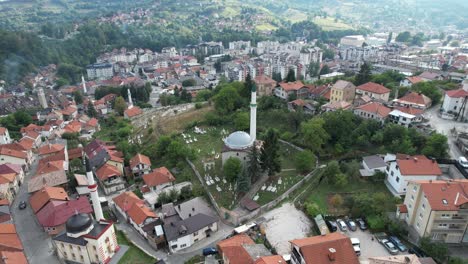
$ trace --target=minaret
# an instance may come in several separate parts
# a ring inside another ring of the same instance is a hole
[[[97,190],[97,184],[95,183],[93,174],[89,161],[87,157],[85,157],[86,169],[86,174],[88,182],[88,189],[90,190],[90,194],[94,211],[96,221],[100,221],[101,219],[105,219],[103,215],[103,210],[102,212],[101,204],[99,200],[99,196]]]
[[[45,93],[42,87],[39,87],[37,93],[39,102],[42,108],[46,109],[48,106],[48,104],[46,98]]]
[[[87,92],[87,89],[85,80],[83,74],[82,76],[82,80],[83,92],[86,96]]]
[[[255,82],[252,86],[251,93],[251,97],[250,110],[251,108],[250,115],[250,136],[253,143],[255,142],[256,138],[256,115],[257,111],[256,96],[256,87]]]
[[[133,102],[132,100],[130,88],[128,88],[128,102],[129,104],[128,109],[133,108]]]

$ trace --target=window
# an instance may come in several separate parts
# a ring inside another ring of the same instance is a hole
[[[417,186],[414,186],[413,188],[413,192],[415,192],[417,190]]]
[[[99,259],[98,255],[95,255],[95,259],[98,260],[99,260]]]
[[[84,258],[83,255],[80,255],[80,258],[82,262],[84,262]]]
[[[72,254],[72,258],[75,259],[76,259],[76,256],[73,252]]]
[[[391,176],[394,176],[394,171],[392,171],[391,174]]]
[[[444,218],[450,218],[450,214],[441,214],[441,217]]]
[[[423,214],[421,212],[419,215],[420,220],[421,219],[423,218]]]
[[[71,245],[69,245],[69,249],[72,250],[73,248],[73,246]]]
[[[198,235],[198,232],[194,232],[193,235],[196,236]]]
[[[96,251],[97,249],[95,248],[97,247],[93,245],[93,250]]]
[[[193,241],[196,242],[199,240],[199,239],[198,238]]]
[[[182,248],[186,247],[186,244],[182,244],[180,247]]]
[[[439,224],[439,228],[446,228],[449,226],[445,223],[441,223],[443,224]]]
[[[396,177],[396,182],[399,182],[399,177]]]
[[[414,201],[414,195],[411,195],[411,200]]]
[[[411,210],[412,206],[410,203],[408,206]]]
[[[420,225],[419,221],[416,225],[416,226],[419,230],[420,227]]]
[[[422,209],[425,210],[425,204],[422,204]]]
[[[396,164],[396,169],[399,170],[399,166],[397,165]]]

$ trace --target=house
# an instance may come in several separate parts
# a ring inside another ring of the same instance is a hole
[[[443,78],[443,76],[442,75],[435,72],[430,72],[426,71],[422,73],[417,77],[420,77],[423,81],[427,81],[442,80]]]
[[[96,175],[99,181],[101,187],[106,195],[115,192],[125,189],[125,182],[122,176],[123,176],[121,172],[120,172],[116,166],[110,165],[106,163],[102,166],[96,171]]]
[[[429,237],[433,242],[452,243],[461,243],[466,241],[467,235],[468,217],[466,213],[468,209],[468,180],[417,180],[409,181],[404,202],[402,206],[403,210],[399,208],[397,212],[397,216],[404,220],[410,228],[410,235],[417,239],[424,237]]]
[[[15,225],[8,223],[4,223],[0,225],[0,264],[28,264],[27,259],[23,251],[23,246],[16,231]]]
[[[137,153],[129,162],[130,168],[133,174],[133,175],[138,176],[149,173],[151,169],[151,163],[150,158],[146,156],[139,153]]]
[[[405,87],[409,87],[413,85],[414,84],[424,81],[421,77],[417,76],[413,76],[411,77],[407,77],[401,81],[400,82],[400,86]]]
[[[41,189],[30,196],[29,201],[30,206],[34,213],[36,213],[40,210],[48,203],[54,201],[68,201],[69,199],[68,195],[62,187],[48,187],[46,186]]]
[[[128,215],[127,216],[127,211],[136,203],[140,203],[142,200],[132,192],[131,191],[127,191],[120,194],[112,199],[116,209],[119,213],[127,219]]]
[[[442,172],[438,164],[434,159],[430,159],[423,155],[412,156],[401,154],[397,154],[395,159],[389,161],[389,164],[386,169],[386,177],[385,182],[389,190],[396,196],[404,195],[407,190],[407,185],[409,181],[420,180],[436,180],[438,176],[442,176]]]
[[[336,102],[329,102],[321,106],[321,110],[325,112],[329,112],[341,110],[346,110],[351,109],[352,105],[351,103],[344,101],[340,101]]]
[[[426,109],[430,107],[432,103],[432,100],[428,97],[420,93],[415,92],[411,92],[400,98],[396,99],[393,100],[393,105],[398,106],[411,107],[425,110]]]
[[[48,144],[38,148],[38,151],[37,151],[40,157],[43,158],[49,157],[57,154],[61,154],[65,156],[64,157],[63,160],[68,161],[68,154],[67,147],[66,145],[58,144]]]
[[[143,176],[143,180],[146,186],[148,186],[151,191],[159,192],[168,187],[172,186],[172,185],[175,180],[175,178],[169,170],[165,167],[155,168],[151,173],[145,174]]]
[[[356,88],[356,94],[361,95],[366,95],[373,99],[381,101],[388,102],[391,90],[387,88],[382,85],[372,82],[367,82],[367,83],[360,85]]]
[[[363,157],[362,166],[363,169],[360,169],[361,176],[365,177],[368,176],[372,176],[376,174],[374,173],[381,172],[385,172],[387,165],[383,158],[381,156],[377,155],[370,155],[372,156],[367,156]]]
[[[120,249],[119,245],[118,245],[113,222],[105,220],[95,221],[89,214],[81,213],[75,213],[65,221],[65,229],[52,239],[56,248],[58,257],[59,257],[62,263],[82,263],[86,264],[97,263],[110,263],[111,259]]]
[[[329,234],[294,240],[290,241],[291,245],[291,264],[326,264],[337,263],[360,264],[359,260],[355,252],[350,238],[339,232]]]
[[[331,94],[330,101],[331,103],[343,101],[350,103],[352,103],[355,97],[355,93],[356,87],[351,83],[347,81],[342,80],[338,80],[332,87],[331,90]]]
[[[35,131],[29,131],[24,134],[23,133],[23,138],[27,138],[31,139],[34,143],[34,147],[37,148],[41,145],[42,141],[41,136],[41,134]]]
[[[35,213],[39,223],[49,235],[55,235],[61,232],[65,229],[65,224],[70,217],[77,213],[84,213],[88,214],[93,212],[89,199],[85,196],[81,196],[75,200],[57,201],[49,201],[45,206]]]
[[[354,110],[354,114],[365,119],[373,119],[383,124],[391,111],[392,110],[381,103],[377,102],[371,102],[366,104],[365,104],[358,107]]]
[[[468,101],[467,99],[468,97],[468,91],[464,89],[459,89],[455,90],[450,90],[445,92],[444,98],[441,109],[445,113],[459,115],[467,116],[467,112],[468,106],[466,105]]]
[[[303,113],[308,114],[314,114],[315,112],[315,106],[312,104],[303,100],[304,99],[297,99],[290,102],[288,102],[288,110],[291,111],[303,111]]]
[[[308,84],[310,85],[305,85],[309,90],[309,97],[312,99],[318,99],[322,97],[325,97],[325,94],[330,92],[331,86],[330,84],[320,85],[317,86]]]
[[[176,206],[169,204],[163,205],[163,208],[161,216],[164,223],[164,230],[169,249],[173,253],[185,248],[192,246],[195,243],[209,236],[218,230],[218,223],[219,219],[213,211],[208,209],[208,205],[201,199],[195,199],[188,201]]]
[[[46,173],[33,176],[29,181],[28,186],[28,192],[31,193],[35,192],[46,186],[52,187],[59,186],[66,186],[68,182],[68,179],[65,170],[56,170],[58,171],[48,172]]]
[[[0,127],[0,145],[7,144],[11,143],[12,141],[11,137],[10,137],[8,129],[4,127]]]
[[[20,165],[7,163],[0,165],[0,185],[4,184],[8,186],[9,191],[4,194],[0,194],[0,196],[3,196],[3,199],[8,199],[9,201],[13,201],[17,193],[18,193],[19,187],[23,182],[24,176],[24,171]]]
[[[304,86],[304,84],[300,81],[297,81],[293,82],[280,82],[278,88],[277,86],[274,92],[277,97],[287,100],[291,97],[295,99],[300,98],[307,98],[308,96],[308,88]]]
[[[12,223],[12,220],[10,208],[10,201],[7,199],[0,199],[0,224],[5,224]]]
[[[143,230],[143,227],[154,221],[155,221],[159,218],[158,217],[149,207],[144,204],[144,201],[139,201],[141,202],[134,203],[127,212],[129,222],[143,237],[148,238],[148,237],[147,233]]]
[[[124,117],[128,119],[130,119],[134,118],[143,114],[143,112],[141,108],[137,106],[132,106],[134,107],[129,108],[124,111]]]
[[[27,154],[21,151],[11,149],[4,146],[0,145],[0,164],[4,164],[8,163],[13,164],[17,164],[23,167],[23,169],[27,171],[29,167],[29,165],[27,162]]]
[[[414,108],[410,106],[405,107],[397,106],[389,113],[388,118],[388,120],[393,123],[407,127],[409,127],[415,124],[415,123],[422,122],[423,117],[422,115],[424,111],[422,109]]]
[[[263,244],[257,244],[246,234],[239,234],[221,241],[217,245],[218,250],[220,255],[222,259],[224,264],[279,264],[283,263],[283,264],[287,263],[282,256],[277,255],[273,255]]]
[[[277,85],[277,82],[269,77],[265,75],[259,75],[255,77],[254,81],[257,87],[257,95],[260,96],[269,95],[267,96],[273,95],[274,90]]]
[[[86,176],[86,175],[81,174],[77,174],[75,173],[74,175],[76,182],[75,188],[78,195],[86,195],[90,194],[90,189],[88,188],[89,184],[88,180]]]

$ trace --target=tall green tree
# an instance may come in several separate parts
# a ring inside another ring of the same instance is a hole
[[[243,97],[246,98],[250,98],[251,93],[252,89],[255,84],[251,77],[250,73],[248,73],[245,80],[243,88],[239,94]]]
[[[303,136],[304,144],[310,148],[314,152],[320,152],[322,149],[322,147],[327,141],[330,137],[326,130],[324,128],[325,123],[324,118],[316,117],[302,123],[300,131]]]
[[[248,192],[251,186],[251,181],[250,176],[245,166],[244,166],[241,171],[238,177],[237,186],[237,191],[240,193],[244,193]]]
[[[241,104],[240,102],[241,98],[238,92],[234,87],[230,86],[225,86],[227,87],[222,88],[219,92],[214,98],[215,108],[219,114],[229,114],[231,113],[238,108]]]
[[[78,90],[73,92],[74,99],[76,103],[77,104],[79,105],[83,103],[83,97],[80,91]]]
[[[97,117],[98,114],[92,102],[89,101],[88,105],[87,112],[86,112],[88,116],[92,118],[93,117]]]
[[[296,75],[293,69],[289,69],[288,73],[285,79],[285,82],[295,82],[296,80]]]
[[[261,162],[262,170],[267,172],[271,176],[276,173],[281,171],[281,164],[279,156],[279,149],[278,132],[271,128],[267,130],[263,146],[260,157]]]
[[[123,116],[125,111],[127,107],[126,103],[123,97],[121,96],[120,96],[116,98],[114,104],[114,111],[118,113],[121,116]]]
[[[318,62],[313,62],[309,64],[308,69],[308,73],[310,77],[314,77],[318,76],[320,68],[320,63]]]
[[[248,155],[248,161],[246,165],[247,171],[248,174],[252,184],[256,182],[259,179],[261,167],[259,154],[258,150],[256,146],[252,146],[251,150]]]
[[[319,74],[322,75],[330,73],[330,69],[328,65],[324,65],[320,70]]]
[[[249,127],[250,122],[249,113],[247,112],[238,112],[235,114],[234,123],[235,129],[240,131],[247,130]]]
[[[448,144],[447,137],[444,135],[437,133],[433,133],[427,140],[423,149],[422,148],[422,153],[427,156],[438,158],[443,158],[447,157],[448,153]]]
[[[240,173],[241,173],[242,167],[241,161],[237,158],[233,157],[229,157],[226,161],[223,166],[223,170],[224,176],[228,182],[233,183],[235,183]]]
[[[307,150],[304,150],[296,155],[295,161],[296,169],[301,173],[303,173],[310,172],[315,165],[315,159],[314,155],[311,151]]]
[[[371,66],[366,62],[362,64],[359,72],[356,76],[355,81],[355,85],[357,86],[366,83],[370,81],[372,76],[371,75]]]

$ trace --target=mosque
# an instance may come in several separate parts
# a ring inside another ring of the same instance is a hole
[[[251,90],[250,117],[250,134],[243,131],[236,131],[232,133],[226,138],[224,140],[224,145],[222,151],[222,164],[224,164],[229,158],[234,157],[240,159],[243,164],[248,160],[248,155],[254,144],[257,148],[259,145],[259,141],[256,140],[256,115],[257,111],[256,96],[256,88],[255,83]]]

